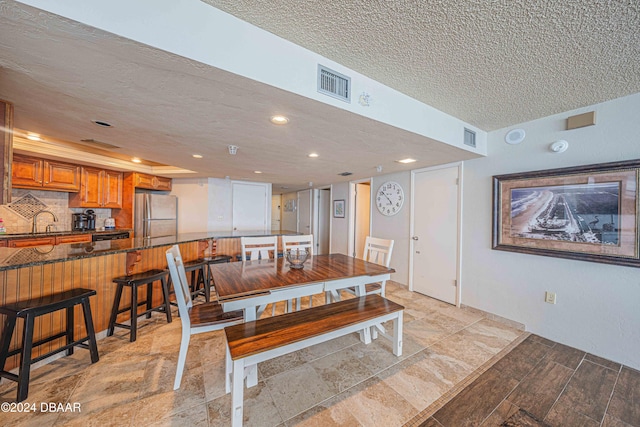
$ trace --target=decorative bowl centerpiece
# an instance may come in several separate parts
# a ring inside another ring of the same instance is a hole
[[[305,249],[292,249],[286,251],[285,256],[286,259],[289,263],[289,267],[295,269],[300,269],[304,268],[304,263],[307,259],[310,253]]]

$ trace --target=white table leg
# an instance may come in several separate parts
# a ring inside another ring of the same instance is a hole
[[[253,306],[248,307],[244,308],[244,320],[245,322],[254,321],[257,319],[256,315],[256,311],[257,307]]]
[[[402,346],[403,324],[403,311],[399,311],[397,318],[393,320],[394,335],[393,336],[393,354],[399,357],[402,355]]]
[[[232,398],[232,406],[231,417],[232,427],[241,427],[243,423],[243,400],[244,378],[244,360],[240,359],[233,362]]]

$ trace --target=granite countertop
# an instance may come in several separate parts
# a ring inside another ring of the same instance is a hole
[[[75,259],[92,257],[152,248],[196,241],[211,239],[267,236],[280,235],[295,235],[301,233],[284,230],[279,232],[259,231],[237,231],[227,230],[221,231],[186,233],[171,236],[148,239],[140,238],[134,238],[93,242],[38,246],[26,248],[0,248],[0,271],[53,263],[67,261]],[[46,234],[36,232],[36,236]]]
[[[83,231],[63,230],[58,231],[58,230],[47,232],[42,232],[30,233],[26,232],[6,233],[0,234],[0,240],[6,239],[21,238],[33,238],[53,236],[70,235],[97,234],[108,234],[120,232],[132,232],[132,229],[117,229],[115,230],[87,230]]]

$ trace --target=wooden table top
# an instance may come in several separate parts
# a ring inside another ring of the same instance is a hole
[[[212,264],[211,269],[219,301],[249,297],[270,292],[271,290],[308,284],[361,276],[373,276],[394,273],[394,269],[341,254],[331,254],[327,255],[316,255],[307,260],[303,269],[290,269],[285,259],[239,262]]]

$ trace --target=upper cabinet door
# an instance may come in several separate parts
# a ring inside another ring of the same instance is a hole
[[[171,178],[167,178],[140,173],[134,173],[134,186],[137,188],[142,188],[151,190],[166,191],[171,191],[172,186],[172,182]]]
[[[76,198],[75,196],[73,202],[70,199],[69,207],[90,207],[99,208],[101,207],[103,188],[102,170],[93,168],[82,167],[81,189]]]
[[[81,188],[79,193],[70,197],[69,202],[69,207],[98,208],[122,208],[123,190],[123,173],[115,171],[99,169],[90,167],[81,167]]]
[[[18,188],[27,188],[47,190],[54,190],[70,192],[76,192],[80,190],[80,167],[76,165],[33,157],[14,154],[12,164],[12,186]]]
[[[42,159],[14,154],[13,156],[12,169],[12,186],[18,188],[27,188],[42,187],[43,177],[43,161]]]
[[[43,187],[60,190],[75,192],[80,191],[80,166],[47,160],[44,160],[44,178]]]
[[[123,173],[109,170],[104,170],[103,187],[103,207],[108,208],[122,208],[123,190]]]

